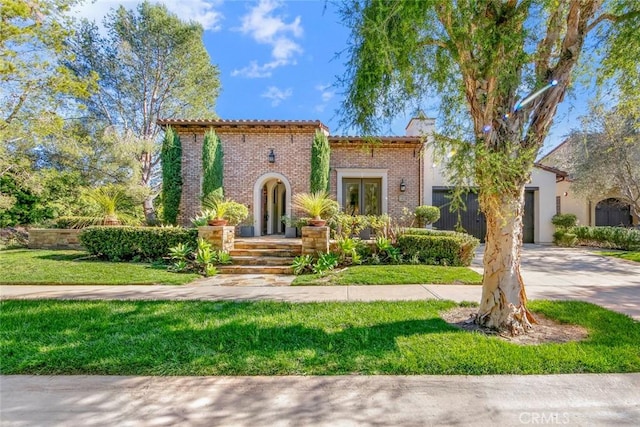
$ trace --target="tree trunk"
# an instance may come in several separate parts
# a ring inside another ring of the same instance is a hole
[[[514,335],[524,333],[531,328],[532,323],[537,323],[526,307],[527,300],[523,281],[520,271],[520,265],[523,229],[524,184],[516,195],[507,193],[486,195],[481,194],[480,200],[487,219],[487,229],[484,258],[483,292],[481,302],[476,320],[480,325],[508,332]]]
[[[147,195],[143,201],[143,206],[146,224],[150,225],[155,224],[156,220],[155,210],[153,203],[154,197],[151,195]]]

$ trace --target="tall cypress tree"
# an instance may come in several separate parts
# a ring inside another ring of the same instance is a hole
[[[312,146],[311,159],[311,166],[310,189],[312,193],[327,191],[329,191],[329,176],[330,154],[330,149],[327,136],[323,132],[316,130]]]
[[[211,129],[205,133],[203,145],[202,159],[203,165],[203,182],[202,187],[203,199],[215,192],[220,199],[223,195],[223,156],[222,145],[219,138],[213,129]]]
[[[161,151],[162,175],[162,199],[165,223],[176,224],[179,211],[180,202],[182,191],[182,184],[181,163],[182,149],[179,135],[170,127],[166,129]]]

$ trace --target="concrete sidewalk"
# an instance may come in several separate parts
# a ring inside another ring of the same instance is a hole
[[[484,376],[407,376],[267,377],[128,377],[106,376],[1,376],[1,425],[6,427],[41,426],[338,426],[436,426],[469,425],[479,426],[545,424],[615,426],[637,426],[640,419],[640,374],[612,375]]]

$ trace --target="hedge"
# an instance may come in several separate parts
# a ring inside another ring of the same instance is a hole
[[[579,244],[582,245],[625,250],[640,250],[640,230],[628,228],[616,227],[596,227],[580,226],[571,229],[571,233],[576,235]]]
[[[197,229],[169,228],[115,226],[93,226],[84,229],[79,236],[81,243],[91,254],[105,258],[111,261],[142,260],[156,260],[168,255],[170,248],[182,243],[195,247],[198,233]]]
[[[476,247],[479,245],[479,240],[473,236],[463,233],[447,231],[420,229],[405,229],[402,235],[398,236],[397,243],[398,247],[407,258],[417,257],[420,262],[427,264],[461,266],[469,266],[473,259]]]

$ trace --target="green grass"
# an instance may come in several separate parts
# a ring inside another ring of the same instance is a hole
[[[291,285],[382,285],[405,284],[480,284],[482,279],[481,275],[466,267],[449,267],[425,265],[379,265],[375,266],[352,266],[343,271],[329,273],[322,277],[315,274],[297,276]]]
[[[538,301],[529,304],[532,309],[560,321],[582,325],[589,330],[589,338],[583,342],[522,346],[477,333],[467,332],[451,327],[438,316],[440,312],[455,306],[454,302],[438,301],[351,303],[216,302],[186,301],[177,302],[145,301],[140,302],[112,301],[5,300],[0,303],[0,373],[49,375],[66,374],[119,375],[294,375],[386,374],[535,374],[625,372],[640,372],[640,324],[628,317],[587,303]]]
[[[638,262],[640,263],[640,251],[620,251],[612,252],[607,251],[603,252],[599,252],[600,255],[614,257],[628,260]]]
[[[101,261],[93,259],[80,259],[89,257],[87,252],[67,250],[39,250],[16,249],[0,251],[0,284],[5,285],[147,285],[156,284],[179,285],[192,281],[201,276],[193,274],[178,274],[168,272],[164,269],[152,268],[151,264],[133,263],[118,263]]]

